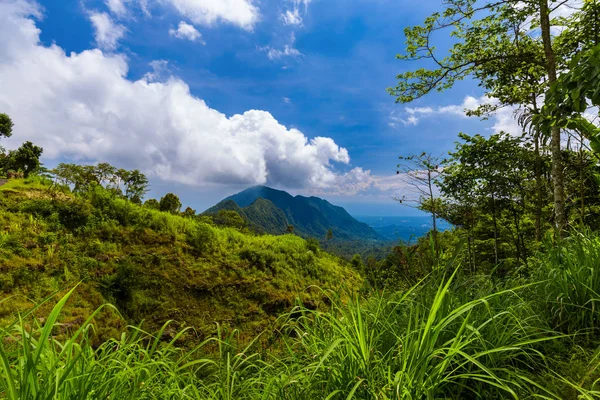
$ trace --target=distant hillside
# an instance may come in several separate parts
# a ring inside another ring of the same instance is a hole
[[[0,312],[0,324],[10,321],[54,292],[68,289],[80,284],[66,310],[65,326],[77,326],[98,306],[107,301],[117,306],[125,321],[115,316],[102,316],[111,319],[102,326],[122,328],[122,323],[137,324],[144,320],[146,329],[156,330],[166,321],[172,319],[194,327],[199,336],[213,334],[217,325],[246,329],[254,334],[275,320],[281,312],[289,311],[298,298],[314,308],[326,300],[323,290],[309,288],[357,290],[363,280],[347,263],[294,235],[277,236],[248,234],[235,229],[213,226],[198,218],[170,214],[134,204],[100,188],[81,195],[73,195],[66,189],[58,191],[47,182],[38,178],[29,181],[13,180],[0,187]],[[282,232],[287,227],[286,216],[268,200],[259,199],[244,209],[245,216]],[[223,205],[235,209],[235,202],[229,201]]]
[[[356,220],[341,207],[333,205],[325,200],[315,197],[293,196],[286,192],[263,186],[255,186],[227,198],[204,212],[207,214],[214,214],[223,209],[236,211],[246,219],[251,226],[270,234],[280,234],[285,233],[288,225],[292,225],[296,234],[306,237],[324,238],[330,228],[336,240],[381,240],[380,236],[366,224]]]

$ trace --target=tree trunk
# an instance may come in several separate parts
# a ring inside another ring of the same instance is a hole
[[[535,182],[536,186],[535,195],[535,239],[537,243],[541,242],[542,230],[541,226],[543,202],[543,191],[544,187],[542,173],[542,163],[543,161],[540,152],[540,137],[539,132],[536,132],[534,137],[535,145]]]
[[[513,215],[515,226],[515,239],[517,264],[520,264],[521,259],[525,260],[521,257],[521,256],[520,229],[519,218],[517,212],[516,206],[513,206]]]
[[[565,206],[564,183],[563,166],[561,152],[561,132],[559,127],[553,126],[551,130],[552,177],[554,189],[555,230],[559,237],[566,227],[567,221]],[[550,12],[547,0],[540,0],[540,23],[548,76],[549,83],[552,84],[557,81],[556,61],[552,41],[550,29]]]
[[[494,236],[494,245],[495,263],[496,267],[498,264],[498,230],[497,226],[496,209],[496,205],[495,196],[492,192],[492,216],[493,220]]]
[[[428,171],[428,187],[431,205],[432,221],[433,226],[434,248],[435,254],[437,260],[439,257],[439,251],[438,240],[437,225],[436,206],[434,203],[433,186],[431,170],[430,168]]]
[[[584,139],[582,134],[580,132],[579,164],[580,194],[580,217],[581,227],[584,227],[585,223],[585,178],[584,167],[585,165],[583,143]]]

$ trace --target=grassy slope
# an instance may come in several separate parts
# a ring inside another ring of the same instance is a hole
[[[144,208],[109,196],[103,189],[83,200],[61,192],[53,192],[41,181],[11,181],[0,188],[0,298],[16,295],[0,303],[0,324],[13,319],[16,312],[24,310],[53,292],[66,290],[83,281],[64,312],[66,325],[77,325],[101,303],[108,301],[116,305],[128,324],[143,321],[148,329],[155,329],[170,319],[195,327],[201,335],[214,333],[215,321],[227,326],[242,327],[249,336],[266,327],[280,313],[289,309],[298,298],[310,307],[317,307],[325,298],[320,289],[357,289],[361,283],[360,277],[336,257],[320,251],[311,251],[304,240],[292,235],[278,236],[254,236],[226,228],[218,228],[192,220]],[[106,334],[114,335],[124,323],[115,315],[105,315],[102,324]]]

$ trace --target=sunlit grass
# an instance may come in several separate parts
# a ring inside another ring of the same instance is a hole
[[[521,288],[497,292],[467,302],[454,293],[456,272],[443,279],[431,277],[404,293],[376,295],[365,302],[356,300],[345,303],[334,297],[329,311],[318,311],[299,306],[281,319],[280,336],[268,351],[260,351],[259,337],[242,347],[236,339],[237,332],[226,333],[219,329],[217,336],[203,341],[193,348],[180,349],[176,343],[187,331],[183,330],[165,341],[164,332],[168,324],[154,335],[132,326],[118,339],[108,340],[97,348],[91,346],[88,335],[93,329],[91,318],[66,339],[59,341],[52,336],[61,312],[70,295],[71,291],[57,303],[43,325],[30,324],[28,314],[2,330],[0,353],[2,357],[2,391],[8,399],[50,398],[61,399],[86,398],[303,399],[417,399],[452,398],[518,398],[535,394],[557,399],[528,373],[544,366],[544,357],[536,348],[537,344],[560,337],[540,330],[515,292]]]

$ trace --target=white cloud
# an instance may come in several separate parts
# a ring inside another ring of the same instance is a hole
[[[119,54],[106,54],[97,49],[68,54],[56,44],[45,46],[38,41],[40,32],[29,15],[35,10],[32,5],[21,0],[0,2],[0,37],[11,38],[0,42],[0,110],[11,115],[15,123],[14,136],[2,143],[13,149],[27,139],[44,147],[44,160],[80,160],[92,162],[104,160],[125,168],[137,168],[152,176],[168,181],[195,185],[211,183],[270,184],[288,187],[325,187],[335,184],[340,177],[335,171],[334,163],[348,164],[350,160],[347,150],[338,146],[331,138],[321,137],[309,139],[300,131],[283,126],[267,111],[251,110],[228,117],[191,94],[188,85],[173,76],[156,82],[148,76],[134,82],[127,79],[128,67],[126,58]],[[167,67],[164,62],[157,62],[153,68]]]
[[[374,179],[371,175],[371,170],[364,170],[360,167],[356,167],[348,172],[340,175],[337,175],[330,185],[324,188],[316,188],[311,191],[313,194],[320,195],[353,196],[359,193],[365,192],[371,189],[374,183]]]
[[[266,52],[269,59],[273,61],[279,60],[285,58],[300,58],[303,54],[299,51],[294,46],[296,40],[294,32],[292,33],[289,40],[289,44],[285,44],[283,48],[281,49],[274,48],[270,46],[261,47],[260,50]]]
[[[290,0],[291,8],[286,10],[282,13],[280,15],[281,20],[283,21],[284,25],[302,25],[303,21],[303,14],[306,14],[309,4],[311,0]]]
[[[289,104],[291,103],[291,99],[287,97],[284,97],[281,99],[285,102],[283,103]]]
[[[283,49],[276,49],[269,46],[266,47],[267,55],[270,60],[278,60],[285,57],[291,57],[296,58],[301,56],[302,54],[301,52],[293,47],[293,45],[289,45],[285,44]]]
[[[120,17],[124,16],[127,13],[127,9],[125,3],[129,2],[129,0],[105,0],[106,5],[110,11],[112,13]]]
[[[230,23],[238,26],[244,29],[251,30],[260,17],[260,13],[258,7],[254,5],[255,0],[105,0],[105,4],[114,15],[121,17],[127,15],[129,3],[136,4],[142,12],[148,16],[150,15],[149,8],[154,5],[171,6],[181,15],[200,25],[213,25],[220,22]]]
[[[399,122],[406,126],[414,126],[418,125],[423,117],[434,118],[441,116],[447,116],[463,118],[468,118],[466,111],[476,109],[481,105],[498,105],[497,99],[484,96],[478,98],[471,96],[466,96],[461,104],[441,106],[437,107],[405,107],[402,115],[395,111],[391,112],[388,118],[388,125],[391,127],[397,127]],[[492,132],[497,133],[503,131],[516,136],[522,134],[522,129],[518,124],[515,114],[516,107],[502,107],[495,111],[490,119],[493,121]]]
[[[155,60],[149,63],[149,64],[153,71],[148,72],[144,75],[144,79],[148,82],[159,82],[168,80],[172,74],[169,68],[169,64],[167,60]]]
[[[182,15],[188,18],[195,23],[201,25],[212,25],[218,22],[225,22],[233,24],[245,29],[251,30],[259,18],[259,9],[254,5],[252,0],[156,0],[163,3],[170,4]]]
[[[192,41],[197,41],[202,44],[206,44],[202,39],[201,33],[192,25],[182,21],[179,24],[177,29],[170,29],[169,32],[170,35],[180,39],[186,39]]]
[[[95,30],[95,39],[96,43],[100,48],[108,51],[112,51],[116,49],[118,45],[118,41],[123,37],[126,31],[125,27],[114,22],[107,13],[91,12],[89,18],[92,23]]]

